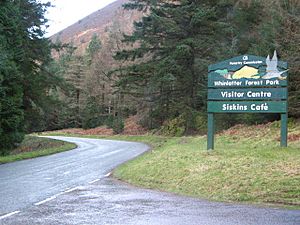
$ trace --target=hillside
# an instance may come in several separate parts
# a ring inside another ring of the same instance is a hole
[[[101,40],[103,49],[110,47],[111,49],[111,39],[120,39],[122,34],[123,33],[130,34],[133,30],[133,22],[139,20],[143,14],[140,12],[129,10],[124,10],[121,6],[129,0],[118,0],[104,8],[99,10],[80,20],[76,23],[70,26],[49,38],[54,42],[58,40],[64,43],[71,43],[77,47],[77,53],[82,54],[86,48],[93,35],[97,34]]]
[[[65,71],[59,76],[63,76],[70,84],[74,85],[76,94],[65,96],[61,98],[68,106],[67,112],[73,112],[72,116],[68,118],[68,124],[78,124],[75,126],[81,126],[82,122],[79,117],[88,106],[88,99],[93,99],[92,103],[95,110],[99,111],[97,115],[92,118],[85,119],[86,122],[95,117],[98,122],[92,122],[90,126],[94,127],[103,121],[99,121],[99,116],[115,115],[118,113],[118,109],[124,105],[129,107],[129,100],[125,100],[119,96],[115,94],[115,88],[114,88],[116,77],[107,75],[111,71],[122,66],[124,62],[114,60],[113,57],[119,49],[128,48],[122,41],[124,34],[132,34],[134,27],[134,22],[139,20],[143,17],[143,12],[123,9],[122,5],[130,0],[117,0],[106,7],[93,13],[49,38],[54,42],[69,43],[76,47],[75,53],[64,66],[60,71]],[[86,50],[95,34],[100,47],[92,57],[90,62],[84,61],[82,56],[87,54]],[[58,59],[61,53],[52,51],[54,58]],[[66,119],[62,119],[64,124]],[[130,63],[126,62],[127,66]]]

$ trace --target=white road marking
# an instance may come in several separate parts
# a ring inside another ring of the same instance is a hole
[[[113,155],[120,152],[121,152],[125,151],[121,149],[122,150],[118,150],[106,153],[107,154],[102,154],[101,157],[102,158]]]
[[[59,196],[66,193],[70,193],[71,192],[79,189],[81,187],[77,186],[79,187],[75,187],[70,189],[65,190],[65,191],[55,195],[44,200],[36,203],[33,205],[38,206],[45,203],[55,199]]]
[[[110,172],[103,177],[109,177],[111,174],[111,172]]]
[[[34,204],[36,206],[38,206],[52,200],[56,198],[58,196],[56,195],[51,197],[50,197],[44,200]]]
[[[75,188],[68,189],[62,193],[70,193],[71,192],[79,189],[79,187],[73,187]]]
[[[0,217],[0,220],[7,218],[16,214],[20,213],[20,211],[15,211],[4,215]]]
[[[91,184],[95,183],[101,180],[99,179],[95,179],[97,180],[94,180],[90,182],[87,183]]]

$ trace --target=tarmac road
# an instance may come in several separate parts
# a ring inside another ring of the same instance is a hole
[[[140,143],[61,137],[55,138],[76,143],[79,147],[74,150],[50,156],[1,165],[0,166],[0,224],[15,225],[33,225],[38,224],[52,225],[115,224],[124,225],[128,224],[145,225],[246,225],[300,225],[300,210],[290,210],[233,204],[220,203],[184,197],[171,194],[137,188],[105,176],[110,171],[121,163],[139,155],[148,150],[148,146]]]
[[[118,165],[146,151],[149,147],[140,143],[114,141],[79,138],[59,137],[52,138],[73,142],[77,144],[78,148],[74,150],[48,156],[6,164],[0,165],[0,216],[7,213],[25,209],[30,206],[71,188],[84,184],[103,177],[114,168]]]

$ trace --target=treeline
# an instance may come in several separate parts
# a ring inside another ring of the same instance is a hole
[[[115,21],[109,31],[109,41],[104,43],[99,36],[94,35],[83,55],[76,55],[72,43],[64,45],[58,42],[54,44],[44,37],[47,21],[44,16],[49,4],[42,4],[34,0],[5,0],[0,2],[0,153],[4,154],[22,141],[25,133],[73,127],[90,128],[103,125],[111,126],[117,134],[123,130],[125,117],[137,114],[141,124],[150,129],[158,129],[162,134],[175,135],[204,132],[206,128],[207,65],[238,55],[249,54],[266,56],[276,49],[281,59],[289,62],[289,116],[297,119],[300,115],[300,2],[296,0],[196,0],[166,1],[160,0],[132,0],[123,6],[127,10],[142,10],[146,15],[134,24],[135,30],[132,35],[122,35],[122,27]],[[242,114],[240,115],[222,115],[218,124],[224,128],[240,122],[255,123],[274,120],[277,115],[271,114]],[[51,54],[55,49],[57,58],[53,61]]]
[[[72,48],[60,52],[53,71],[56,75],[65,78],[71,86],[70,92],[57,92],[56,94],[62,102],[54,117],[49,121],[47,129],[58,129],[66,127],[75,127],[92,128],[97,126],[106,125],[110,127],[117,127],[116,132],[122,132],[123,120],[130,115],[137,114],[141,124],[148,129],[157,129],[160,133],[170,135],[179,135],[193,133],[204,133],[206,129],[207,73],[208,65],[229,58],[239,55],[248,54],[266,56],[276,49],[281,59],[290,63],[289,110],[291,117],[299,117],[300,113],[299,99],[300,71],[299,55],[300,25],[299,17],[300,11],[300,2],[292,0],[268,0],[264,1],[252,0],[224,0],[220,1],[190,0],[174,1],[132,0],[123,7],[127,10],[138,10],[143,11],[145,16],[134,24],[135,29],[132,35],[122,35],[120,25],[116,22],[109,29],[109,43],[102,42],[102,37],[95,34],[88,45],[84,54],[77,56]],[[217,117],[220,130],[242,121],[250,124],[271,121],[279,118],[277,114],[242,114],[238,115],[224,114]]]
[[[116,65],[109,63],[112,58],[112,54],[103,49],[107,47],[101,41],[97,34],[94,34],[91,39],[84,52],[80,55],[76,54],[76,47],[71,43],[58,50],[56,60],[52,62],[49,67],[49,71],[57,76],[65,79],[67,85],[64,90],[61,89],[51,90],[51,96],[55,96],[61,103],[57,109],[52,115],[45,130],[55,130],[65,128],[75,128],[80,127],[85,129],[105,125],[113,129],[117,133],[121,132],[124,126],[120,113],[120,97],[114,87],[114,77],[109,75],[109,71]],[[55,45],[62,46],[59,40],[56,40]],[[45,129],[38,125],[38,130]],[[110,46],[116,43],[109,43]],[[121,37],[117,40],[121,41]]]
[[[299,56],[300,48],[300,2],[296,0],[189,0],[174,1],[132,0],[123,7],[129,10],[142,10],[148,13],[141,21],[135,22],[135,32],[129,36],[125,36],[124,41],[129,44],[138,43],[138,47],[133,49],[120,51],[114,57],[118,60],[134,61],[139,58],[145,58],[143,62],[122,68],[115,72],[118,76],[117,84],[121,93],[133,96],[139,100],[138,112],[142,114],[144,124],[150,128],[158,128],[162,126],[162,133],[178,135],[191,131],[200,132],[205,126],[206,121],[207,71],[208,65],[239,55],[248,54],[263,56],[270,54],[276,49],[279,53],[281,59],[288,61],[290,66],[289,75],[289,116],[294,117],[300,117],[300,60]],[[257,123],[276,119],[278,115],[254,114],[245,114],[241,115],[222,115],[219,125],[225,127],[241,121],[248,123]]]
[[[90,42],[84,55],[79,57],[73,54],[62,52],[59,62],[66,59],[70,60],[60,70],[62,75],[76,88],[77,98],[65,95],[66,107],[74,106],[73,110],[67,109],[63,111],[73,112],[74,116],[62,119],[64,125],[88,128],[102,125],[113,124],[107,121],[117,120],[122,128],[122,119],[129,115],[137,113],[141,124],[149,129],[158,129],[161,133],[169,135],[177,135],[206,132],[207,74],[208,65],[229,58],[239,55],[248,54],[263,56],[270,54],[276,49],[280,57],[290,64],[289,106],[290,116],[298,118],[300,114],[299,101],[299,57],[297,53],[299,49],[299,21],[300,5],[298,1],[284,0],[250,1],[232,0],[212,1],[198,0],[166,1],[132,0],[123,6],[127,10],[142,10],[146,15],[134,24],[135,30],[132,35],[120,35],[121,27],[115,23],[110,31],[110,45],[106,46],[101,41],[101,37],[95,35]],[[246,123],[259,123],[279,119],[277,114],[251,114],[231,115],[220,115],[218,124],[221,129],[231,126],[242,121]],[[108,52],[108,48],[119,51]],[[107,59],[113,56],[115,60]],[[57,125],[62,123],[58,121]]]
[[[105,124],[113,128],[116,132],[120,132],[123,127],[122,120],[115,119],[116,110],[114,106],[116,101],[111,89],[111,84],[105,78],[108,70],[101,59],[106,57],[100,50],[102,46],[98,37],[94,36],[86,50],[85,56],[74,55],[75,48],[72,43],[64,44],[58,42],[54,43],[45,37],[48,22],[45,16],[50,3],[43,4],[36,0],[5,0],[0,2],[0,155],[7,154],[22,141],[26,133],[74,127],[94,127]],[[55,52],[59,54],[59,58],[52,58]],[[101,91],[96,91],[101,84]],[[104,97],[103,89],[106,88]],[[121,34],[115,33],[115,37]],[[109,43],[113,46],[117,43]]]

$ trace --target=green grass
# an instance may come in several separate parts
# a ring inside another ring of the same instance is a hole
[[[211,152],[206,152],[206,137],[191,137],[171,138],[152,136],[113,136],[108,139],[113,139],[144,142],[152,145],[153,149],[146,154],[117,168],[114,172],[115,177],[141,187],[161,190],[190,196],[203,198],[217,201],[250,203],[277,206],[300,209],[300,139],[289,143],[289,148],[280,148],[278,127],[271,124],[266,126],[237,127],[216,136],[215,150]],[[300,125],[289,130],[292,135],[300,135]]]
[[[206,142],[205,138],[173,138],[168,140],[162,146],[147,154],[118,168],[113,174],[118,178],[143,187],[157,189],[197,197],[205,198],[218,201],[235,202],[245,202],[260,203],[300,207],[300,173],[299,169],[300,161],[300,149],[296,147],[290,147],[287,149],[282,149],[273,144],[260,148],[252,148],[246,143],[241,144],[233,143],[229,137],[219,137],[216,150],[210,153],[206,152],[205,147]]]
[[[11,154],[6,156],[0,156],[0,164],[12,162],[20,160],[28,159],[53,154],[69,150],[76,148],[76,145],[72,143],[69,143],[57,140],[50,139],[32,136],[26,136],[24,140],[18,148],[11,152]]]

